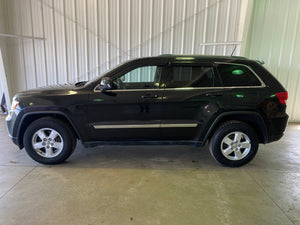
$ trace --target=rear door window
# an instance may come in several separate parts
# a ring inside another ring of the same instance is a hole
[[[221,78],[223,85],[223,86],[227,87],[246,86],[259,86],[263,85],[261,83],[255,74],[247,67],[242,65],[230,64],[217,64],[217,69]]]
[[[175,65],[170,68],[169,73],[168,79],[166,82],[166,88],[177,88],[196,87],[212,87],[213,85],[213,72],[212,67],[206,66],[175,66]]]

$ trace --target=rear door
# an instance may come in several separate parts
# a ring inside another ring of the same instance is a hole
[[[163,100],[162,117],[161,130],[162,128],[162,139],[167,140],[174,140],[197,141],[201,138],[208,123],[218,112],[224,108],[223,101],[223,89],[216,81],[214,68],[211,63],[190,64],[186,63],[182,64],[173,64],[169,65],[166,75],[164,83],[165,88]]]
[[[261,101],[260,96],[261,90],[265,85],[256,73],[248,66],[236,63],[229,63],[224,62],[220,63],[216,63],[216,68],[219,74],[222,83],[224,87],[224,94],[227,98],[230,106],[230,110],[236,110],[241,111],[246,110],[246,111],[250,109],[255,110],[257,106],[257,104]]]

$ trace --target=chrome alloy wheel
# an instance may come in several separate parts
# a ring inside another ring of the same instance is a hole
[[[249,153],[251,149],[251,143],[250,139],[245,133],[237,131],[230,133],[224,137],[221,143],[221,151],[222,153],[227,159],[237,161],[235,160],[240,160],[246,157]]]
[[[53,158],[57,156],[62,152],[64,144],[62,137],[57,131],[51,128],[42,128],[35,132],[33,136],[32,137],[32,146],[36,153],[43,157],[48,158]]]

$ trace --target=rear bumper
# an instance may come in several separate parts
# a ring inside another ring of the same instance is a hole
[[[270,121],[269,135],[268,136],[267,143],[273,142],[279,140],[284,134],[284,132],[286,128],[289,116],[284,112],[285,113],[278,113],[274,116],[272,118]]]
[[[274,142],[280,140],[284,134],[283,132],[282,134],[269,136],[267,143]]]

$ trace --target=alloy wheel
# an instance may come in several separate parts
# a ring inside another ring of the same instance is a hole
[[[35,132],[33,136],[32,137],[32,146],[36,153],[43,157],[47,158],[51,158],[55,157],[61,153],[63,149],[64,145],[63,139],[61,135],[55,130],[51,128],[42,128]]]
[[[230,133],[224,137],[221,143],[221,151],[222,153],[227,159],[237,161],[235,160],[240,160],[246,157],[249,153],[251,149],[251,142],[249,137],[244,133],[239,131],[235,131]]]

